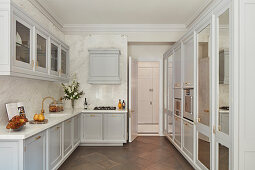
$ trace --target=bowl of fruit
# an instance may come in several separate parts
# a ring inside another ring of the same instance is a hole
[[[22,114],[20,115],[14,116],[8,123],[6,127],[8,129],[12,129],[14,131],[18,131],[22,129],[28,120],[25,115],[26,114]]]

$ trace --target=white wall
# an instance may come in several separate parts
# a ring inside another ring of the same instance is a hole
[[[132,58],[141,59],[147,58],[152,59],[156,58],[155,59],[163,58],[163,54],[170,48],[172,43],[148,43],[142,42],[140,43],[136,42],[132,42],[128,44],[128,55],[134,57]]]
[[[23,78],[19,78],[7,76],[0,76],[0,124],[7,124],[7,115],[5,105],[6,103],[23,101],[25,105],[25,107],[28,117],[30,117],[36,112],[40,112],[42,98],[46,96],[52,96],[56,98],[60,97],[62,93],[62,89],[59,84],[59,83],[44,81],[35,80]],[[42,14],[27,0],[13,0],[13,2],[29,15],[39,22],[43,25],[47,26],[46,29],[48,30],[61,40],[64,40],[64,34],[58,29]],[[46,108],[50,101],[47,101],[45,106]]]
[[[123,99],[127,102],[127,64],[128,60],[127,55],[127,37],[120,35],[89,35],[91,36],[84,35],[66,35],[66,41],[70,48],[70,68],[71,74],[77,74],[77,78],[80,83],[80,87],[84,90],[85,94],[86,95],[82,96],[87,98],[91,108],[102,105],[117,106],[118,99]],[[94,49],[97,48],[116,48],[121,50],[120,61],[120,65],[121,85],[96,85],[88,84],[87,80],[89,71],[89,56],[88,49]],[[82,109],[84,100],[81,100],[76,102],[75,106]]]

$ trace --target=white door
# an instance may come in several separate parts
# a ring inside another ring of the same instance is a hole
[[[129,142],[131,142],[137,137],[138,129],[138,76],[138,68],[137,61],[134,59],[130,57],[129,58]]]
[[[102,114],[84,114],[83,129],[83,135],[86,142],[101,141],[103,139],[103,135],[102,128],[103,118]]]
[[[64,156],[69,153],[69,152],[72,148],[72,119],[68,119],[70,120],[66,120],[64,123],[64,147],[63,145],[64,149]]]
[[[73,129],[74,138],[73,141],[73,145],[76,145],[80,140],[80,115],[79,115],[73,118],[73,120],[74,123],[73,124],[74,128]]]

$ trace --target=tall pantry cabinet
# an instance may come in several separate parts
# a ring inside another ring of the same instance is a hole
[[[168,116],[164,116],[164,130],[165,134],[174,145],[192,165],[196,169],[208,169],[219,170],[223,169],[236,170],[252,170],[255,166],[255,135],[253,135],[255,128],[254,119],[255,119],[253,103],[255,94],[254,90],[255,77],[253,76],[255,69],[254,65],[255,61],[254,54],[255,24],[254,20],[255,14],[255,0],[226,0],[216,1],[211,3],[197,19],[191,24],[187,33],[170,49],[164,55],[164,115],[169,115],[171,112],[169,105],[174,107],[173,96],[171,98],[172,104],[167,104],[169,101],[169,91],[173,92],[176,87],[182,89],[182,95],[187,87],[194,87],[194,92],[193,101],[194,121],[188,121],[183,118],[185,104],[182,96],[182,107],[180,120],[181,124],[181,132],[179,132],[179,119],[173,119],[172,124],[169,124]],[[173,76],[169,77],[167,72],[169,63],[173,66]],[[169,84],[169,78],[173,80],[172,85],[173,89],[168,90]],[[167,133],[170,126],[172,129],[172,133]],[[169,56],[172,58],[172,62],[168,63]],[[174,134],[181,134],[181,136],[176,135]]]

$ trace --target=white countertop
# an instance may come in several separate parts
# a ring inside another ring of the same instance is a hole
[[[46,124],[34,124],[26,123],[22,130],[18,131],[14,131],[9,129],[6,129],[6,125],[0,125],[0,139],[13,140],[25,139],[43,131],[62,122],[75,116],[81,113],[82,112],[81,109],[74,109],[76,110],[70,109],[68,109],[62,112],[58,112],[49,114],[45,114],[45,118],[48,119],[48,123]]]
[[[83,110],[80,112],[85,113],[121,113],[119,114],[123,113],[127,113],[127,110],[120,110],[116,109],[118,110]]]

